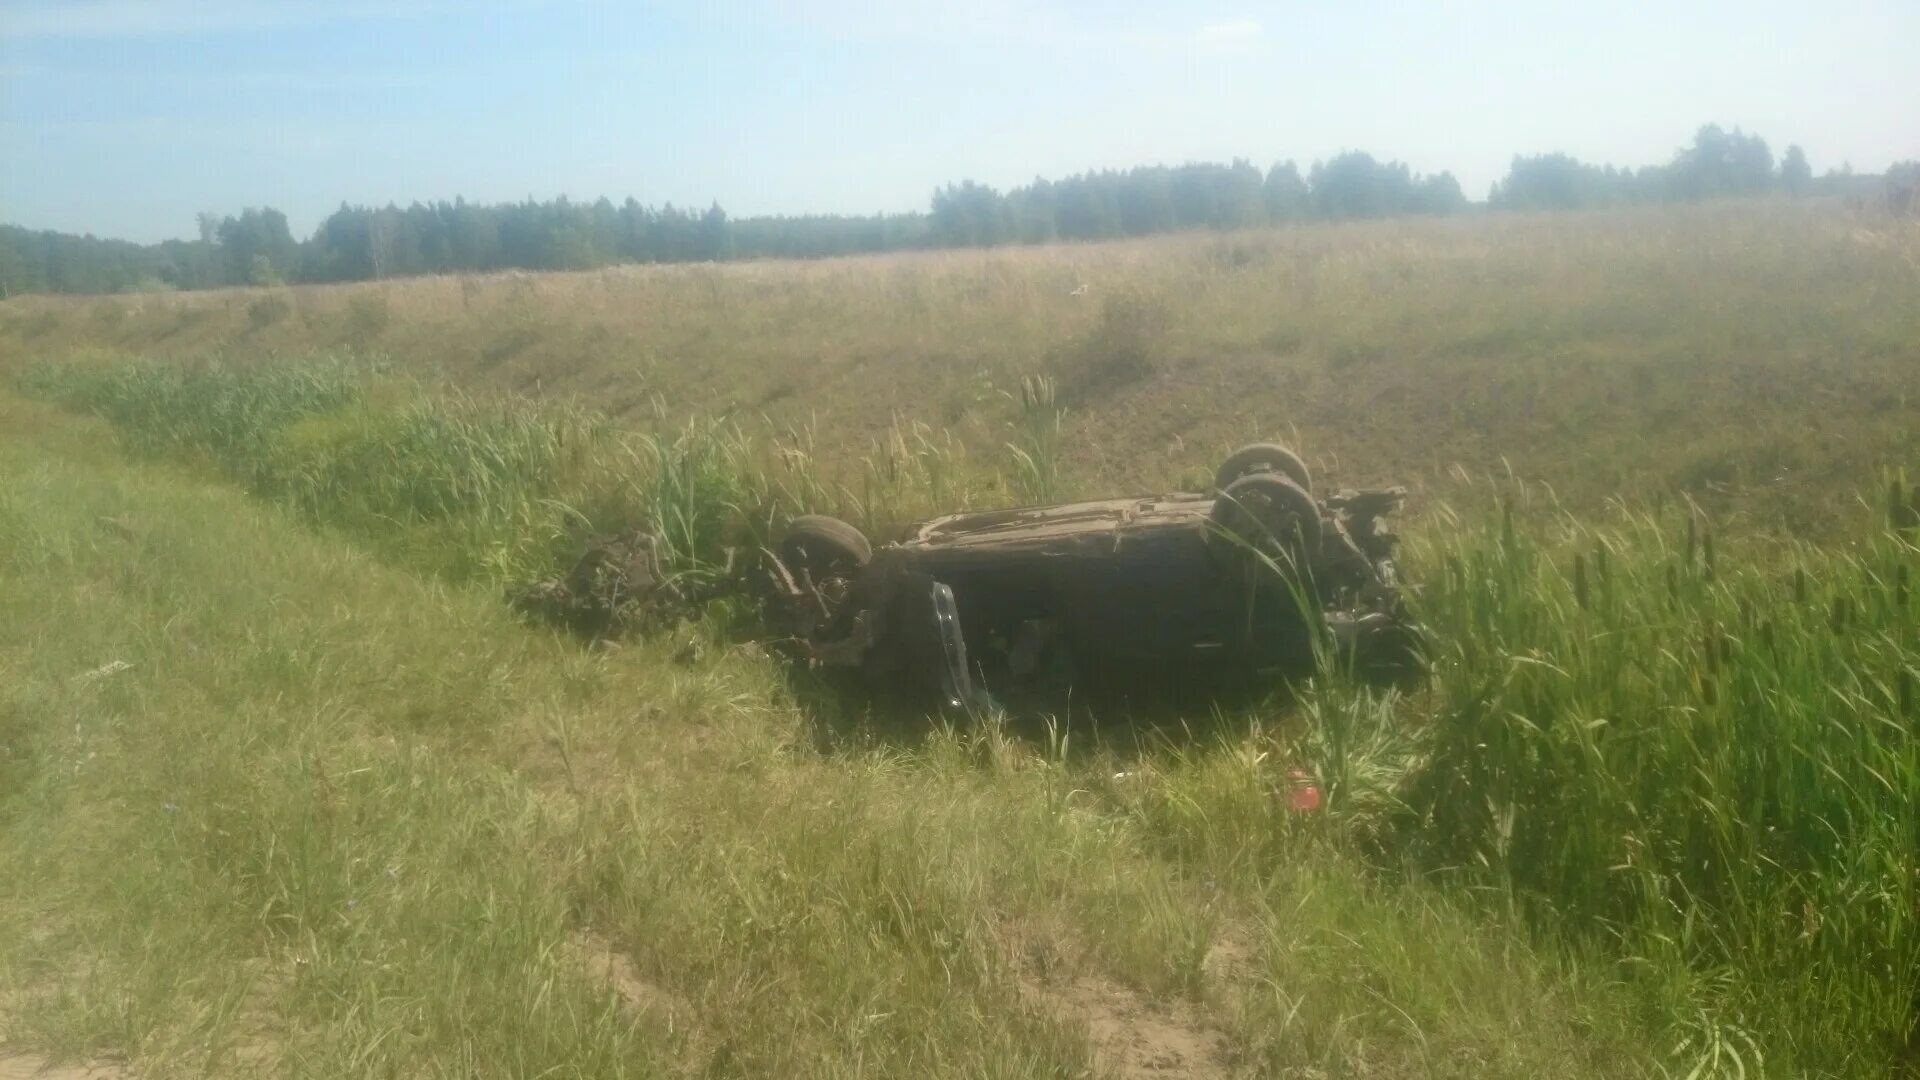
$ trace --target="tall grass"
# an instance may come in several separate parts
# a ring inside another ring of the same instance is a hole
[[[320,523],[364,537],[408,564],[460,582],[478,580],[513,588],[563,572],[589,538],[644,529],[655,537],[664,570],[688,582],[717,582],[767,541],[782,521],[798,512],[834,512],[882,539],[915,518],[1004,495],[1002,478],[972,467],[952,436],[917,422],[893,424],[851,473],[825,471],[812,453],[813,431],[801,426],[772,441],[750,438],[737,423],[704,417],[676,421],[659,412],[644,431],[618,430],[602,415],[559,403],[429,392],[376,362],[321,355],[307,360],[252,365],[98,361],[36,364],[19,379],[27,391],[108,419],[131,449],[202,463]],[[1021,459],[1052,474],[1052,453]]]
[[[1920,976],[1920,713],[1911,690],[1920,674],[1920,618],[1911,584],[1920,573],[1916,539],[1863,510],[1856,544],[1827,550],[1800,545],[1730,558],[1697,520],[1630,515],[1615,528],[1568,527],[1549,545],[1492,512],[1444,516],[1423,533],[1421,609],[1439,644],[1438,673],[1423,711],[1422,760],[1404,784],[1405,840],[1419,860],[1472,882],[1491,882],[1573,925],[1606,933],[1630,956],[1669,955],[1695,968],[1737,973],[1718,1006],[1750,1032],[1789,1031],[1841,1062],[1869,1065],[1912,1038]]]
[[[561,571],[588,536],[645,527],[659,537],[664,564],[671,573],[711,578],[724,565],[741,523],[770,515],[761,505],[778,494],[757,483],[740,435],[726,424],[693,422],[665,434],[629,435],[595,414],[565,406],[427,393],[364,365],[324,357],[305,363],[187,368],[159,363],[38,365],[22,376],[26,389],[109,419],[132,448],[206,462],[260,495],[291,505],[311,520],[370,539],[402,560],[457,581],[480,580],[512,587]]]
[[[1024,501],[1037,504],[1055,500],[1061,495],[1061,442],[1065,409],[1057,403],[1056,383],[1047,376],[1028,376],[1021,380],[1017,394],[1009,394],[1019,405],[1015,442],[1008,445],[1014,468],[1015,488]]]
[[[272,437],[286,426],[304,418],[342,408],[361,399],[369,370],[377,370],[378,363],[320,354],[304,362],[239,368],[214,362],[195,366],[148,363],[41,363],[28,368],[20,377],[24,389],[99,415],[111,422],[125,441],[138,449],[208,458],[237,477],[253,480],[265,466]]]

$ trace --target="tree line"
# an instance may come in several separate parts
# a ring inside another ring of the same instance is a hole
[[[1313,166],[1305,178],[1291,160],[1263,171],[1243,158],[1227,164],[1138,167],[1130,170],[1091,172],[1052,182],[1041,178],[1003,194],[971,181],[943,187],[933,195],[929,224],[930,239],[942,246],[972,246],[1113,238],[1189,229],[1231,229],[1315,218],[1352,218],[1456,213],[1469,205],[1458,183],[1449,173],[1421,177],[1399,162],[1382,162],[1363,152],[1349,152]]]
[[[1190,229],[1231,229],[1296,221],[1463,213],[1473,207],[1450,172],[1420,175],[1404,164],[1355,150],[1302,170],[1291,160],[1262,170],[1247,160],[1089,172],[1055,181],[1040,179],[1004,192],[969,180],[937,189],[927,213],[731,218],[717,203],[704,210],[613,201],[434,202],[382,207],[340,205],[304,242],[293,237],[284,213],[257,207],[224,218],[201,214],[196,239],[145,244],[0,225],[0,296],[31,292],[86,293],[367,280],[432,273],[587,269],[621,263],[710,261],[773,257],[807,258],[913,249],[1108,239]],[[1762,137],[1707,124],[1667,164],[1634,169],[1590,164],[1560,153],[1516,157],[1485,203],[1490,210],[1570,209],[1781,192],[1796,196],[1845,184],[1847,171],[1816,180],[1803,151],[1790,146],[1777,162]]]
[[[1776,165],[1771,149],[1762,137],[1707,124],[1698,131],[1692,144],[1680,150],[1669,164],[1632,169],[1595,166],[1560,153],[1514,158],[1506,178],[1494,186],[1487,201],[1492,209],[1564,209],[1763,194],[1774,190],[1796,195],[1812,192],[1816,182],[1810,165],[1800,146],[1790,146]]]

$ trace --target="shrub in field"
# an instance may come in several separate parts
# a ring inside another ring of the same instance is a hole
[[[379,294],[357,292],[347,301],[343,323],[344,336],[349,343],[364,348],[385,331],[391,321],[391,309],[386,296]]]
[[[285,298],[278,295],[268,295],[252,301],[248,304],[247,315],[249,328],[256,331],[269,327],[286,319],[292,312],[292,306]]]
[[[1103,299],[1100,318],[1092,332],[1057,363],[1057,377],[1062,389],[1075,398],[1090,397],[1136,381],[1152,373],[1163,361],[1173,318],[1173,307],[1165,298],[1147,287],[1129,285]]]

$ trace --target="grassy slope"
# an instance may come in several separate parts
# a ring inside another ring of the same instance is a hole
[[[592,653],[514,624],[490,596],[441,588],[383,565],[227,488],[115,459],[94,425],[0,396],[0,752],[0,1039],[65,1055],[125,1053],[151,1075],[198,1075],[265,1065],[298,1075],[1077,1075],[1095,1063],[1086,1038],[1125,1018],[1205,1071],[1320,1075],[1609,1076],[1646,1069],[1654,1049],[1623,1015],[1618,996],[1417,888],[1375,886],[1304,827],[1274,830],[1257,740],[1211,752],[1120,762],[1096,753],[1067,760],[990,731],[902,746],[826,738],[791,703],[769,660],[697,636]],[[1121,1072],[1142,1061],[1116,1052],[1100,1065]]]
[[[1682,492],[1743,527],[1819,533],[1872,469],[1915,453],[1920,330],[1920,223],[1848,215],[1827,204],[1752,203],[1585,214],[1343,224],[1086,246],[904,255],[819,262],[618,269],[595,273],[427,279],[350,286],[102,299],[15,299],[0,306],[0,361],[96,347],[195,358],[220,350],[241,358],[338,346],[382,350],[461,385],[577,397],[614,416],[735,411],[812,427],[821,458],[845,464],[867,453],[898,417],[950,430],[977,455],[998,455],[1015,409],[1006,396],[1023,374],[1050,369],[1066,378],[1073,406],[1063,444],[1070,472],[1092,489],[1171,484],[1248,438],[1283,435],[1337,482],[1403,481],[1436,491],[1455,465],[1546,482],[1573,508],[1589,511],[1619,492]],[[1131,378],[1111,365],[1131,355],[1144,373]]]
[[[1423,816],[1394,858],[1467,867],[1461,885],[1531,899],[1618,932],[1630,977],[1679,1065],[1766,1047],[1772,1068],[1870,1075],[1911,1036],[1916,761],[1906,738],[1917,662],[1906,583],[1914,553],[1879,541],[1826,551],[1796,550],[1753,535],[1777,529],[1857,542],[1874,529],[1855,497],[1920,448],[1912,400],[1920,330],[1920,230],[1806,208],[1726,206],[1632,214],[1361,225],[1092,247],[772,265],[421,281],[337,289],[0,304],[0,366],[104,345],[191,359],[222,348],[238,361],[319,344],[385,348],[460,385],[584,396],[651,428],[650,393],[672,414],[739,406],[793,419],[817,410],[812,461],[851,463],[860,519],[878,523],[953,497],[1006,498],[1032,486],[999,478],[1003,441],[1035,437],[1004,390],[1034,368],[1055,370],[1075,404],[1057,443],[1066,491],[1173,481],[1210,463],[1220,445],[1294,424],[1324,476],[1411,479],[1425,495],[1485,504],[1445,467],[1454,461],[1546,479],[1587,525],[1539,516],[1517,544],[1477,509],[1463,521],[1428,504],[1413,546],[1447,653],[1437,695],[1397,707],[1424,718],[1420,776],[1398,791]],[[661,843],[557,856],[577,952],[625,955],[676,1033],[705,1016],[769,1012],[781,1021],[742,1047],[704,1031],[667,1051],[741,1071],[921,1067],[998,1017],[1024,1013],[1071,1059],[1085,1046],[1046,1020],[1176,1001],[1167,1031],[1205,1049],[1221,1031],[1246,1066],[1425,1071],[1569,1069],[1554,1057],[1643,1045],[1590,982],[1524,1023],[1525,996],[1564,982],[1417,892],[1367,890],[1341,856],[1273,824],[1282,768],[1301,747],[1262,735],[1121,760],[988,737],[849,746],[823,737],[761,661],[728,650],[700,637],[633,647],[620,663],[554,651],[527,665],[598,672],[541,716],[587,733],[570,775],[524,716],[471,729],[519,733],[460,760],[513,763],[543,791],[614,806]],[[400,562],[461,578],[548,556],[544,473],[507,478],[516,512],[423,527],[390,507],[451,460],[428,446],[471,409],[396,426],[403,397],[294,428],[270,447],[277,468],[321,496],[313,511]],[[1689,494],[1718,518],[1720,575],[1682,537],[1683,514],[1623,527],[1597,504],[1620,490]],[[121,418],[136,441],[176,424],[189,452],[211,419],[175,408],[221,400],[220,376],[178,400],[127,390],[168,415]],[[897,412],[949,430],[887,450],[869,448]],[[1127,379],[1090,361],[1137,347],[1146,374]],[[658,453],[595,458],[641,479]],[[1351,702],[1310,702],[1320,731]],[[240,451],[219,464],[246,481],[255,459]],[[878,1042],[848,1024],[854,1016],[885,1019]],[[477,452],[512,432],[481,425]],[[638,901],[608,884],[650,882]],[[632,733],[637,699],[651,739]]]

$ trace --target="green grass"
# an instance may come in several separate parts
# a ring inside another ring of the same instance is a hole
[[[0,408],[0,610],[38,613],[0,628],[0,877],[0,986],[5,1037],[65,1052],[119,1052],[179,1074],[258,1042],[293,1072],[541,1071],[505,1046],[588,1073],[1075,1075],[1106,1012],[1153,1009],[1231,1070],[1258,1075],[1881,1075],[1915,1068],[1920,971],[1920,642],[1914,537],[1888,528],[1920,444],[1911,409],[1920,286],[1912,231],[1823,209],[1761,205],[1462,222],[1382,223],[1075,248],[290,290],[291,314],[253,327],[237,297],[76,321],[57,300],[0,304],[0,370],[105,426],[8,400]],[[645,525],[664,536],[671,571],[713,581],[800,511],[846,516],[876,535],[935,510],[1201,483],[1232,443],[1272,437],[1304,446],[1321,482],[1412,481],[1407,569],[1437,646],[1431,683],[1383,698],[1328,672],[1290,701],[1151,728],[1014,726],[929,734],[915,718],[845,717],[751,646],[751,615],[737,607],[592,651],[511,619],[500,594],[567,566],[589,534]],[[419,835],[427,907],[466,936],[449,944],[414,917],[363,940],[327,996],[292,995],[303,947],[356,925],[336,905],[409,843]],[[201,776],[243,813],[200,830],[242,854],[171,861],[121,790],[182,808],[176,776]],[[579,972],[593,956],[650,986],[638,1008]],[[1320,783],[1323,812],[1288,812],[1297,769]],[[488,971],[486,995],[425,1000]]]
[[[1337,863],[1341,889],[1366,889],[1360,871],[1457,903],[1575,950],[1639,1001],[1677,1067],[1721,1052],[1791,1070],[1870,1076],[1906,1050],[1920,973],[1916,719],[1916,548],[1883,507],[1860,506],[1847,548],[1714,536],[1692,511],[1599,524],[1562,519],[1543,539],[1512,504],[1533,494],[1508,482],[1476,512],[1437,511],[1415,529],[1410,558],[1420,612],[1437,640],[1434,680],[1406,696],[1378,698],[1330,673],[1303,694],[1294,719],[1262,710],[1205,724],[1201,740],[1071,749],[1087,732],[1022,744],[994,729],[860,750],[886,726],[841,735],[831,711],[799,710],[766,660],[714,667],[744,685],[701,684],[661,655],[738,657],[728,614],[637,645],[637,675],[667,688],[623,693],[663,724],[726,711],[730,751],[673,776],[718,799],[712,769],[739,772],[745,830],[779,852],[759,872],[810,895],[845,888],[842,846],[893,828],[905,832],[873,849],[888,896],[911,880],[938,890],[929,913],[886,913],[950,980],[955,948],[1023,949],[979,909],[1057,927],[1045,949],[1081,949],[1133,918],[1106,962],[1129,983],[1159,994],[1207,995],[1205,956],[1219,934],[1255,939],[1299,892],[1298,863]],[[661,436],[621,436],[584,413],[423,396],[363,374],[318,395],[303,369],[61,367],[37,370],[30,386],[118,421],[131,449],[211,462],[312,520],[367,541],[398,565],[493,588],[501,578],[460,569],[486,564],[548,489],[593,491],[580,477],[618,477],[599,498],[658,524],[692,571],[714,572],[727,541],[764,534],[784,508],[828,493],[789,446],[784,480],[758,470],[768,455],[739,433],[710,425]],[[770,894],[738,898],[739,946],[756,955],[756,979],[787,980],[819,949],[845,950],[851,924],[810,940],[812,913],[767,939],[763,907],[796,901],[765,882]],[[768,856],[714,851],[705,809],[689,823],[656,805],[644,829],[658,838],[688,828],[678,863],[646,902],[668,911],[713,899],[677,895],[678,881]],[[869,464],[866,506],[890,512],[949,458],[913,450],[901,435],[897,450]],[[923,809],[906,792],[932,782],[951,802],[941,813],[980,832],[944,839],[962,878],[949,881],[926,862]],[[1110,879],[1113,848],[1078,853],[1085,812],[1122,849],[1166,862],[1164,885],[1143,893]],[[1046,386],[1029,387],[1027,444],[1012,456],[1016,488],[1031,494],[1058,416]],[[1282,998],[1335,1056],[1352,1052],[1324,1031],[1359,992],[1323,984],[1312,999]],[[1432,997],[1414,1029],[1446,1028],[1464,1004],[1408,966],[1394,1009]],[[1323,784],[1328,805],[1304,833],[1280,815],[1296,767]],[[898,1001],[920,990],[839,972],[822,991]],[[836,821],[812,883],[793,880],[788,855],[816,846],[822,813]],[[889,788],[895,823],[841,818],[871,784]],[[552,511],[549,557],[595,521],[569,508]],[[1260,1016],[1231,1029],[1243,1053],[1275,1054]],[[779,1072],[850,1051],[827,1042],[779,1061]],[[783,755],[806,743],[854,754],[796,764]],[[1423,899],[1374,917],[1411,926],[1428,917]],[[287,658],[274,675],[311,681],[318,659]],[[616,851],[621,882],[648,876],[632,852]],[[549,734],[571,748],[574,717],[560,711]],[[177,396],[165,409],[130,404],[143,393]],[[571,750],[562,759],[569,791],[581,791]],[[1389,926],[1379,947],[1409,948]],[[786,791],[796,769],[819,777]]]
[[[1194,1065],[1280,1075],[1602,1076],[1650,1069],[1658,1052],[1618,988],[1424,885],[1383,883],[1343,849],[1261,801],[1282,744],[1254,732],[1235,745],[1139,758],[1089,750],[1063,755],[988,727],[900,744],[822,728],[793,702],[775,663],[702,628],[598,651],[517,623],[490,591],[450,586],[369,557],[340,533],[308,530],[296,514],[172,468],[121,460],[94,425],[0,396],[0,745],[0,1041],[65,1059],[129,1057],[144,1076],[239,1074],[262,1068],[294,1075],[1084,1075],[1094,1062],[1086,1028],[1136,1009],[1213,1048]],[[1203,848],[1180,839],[1210,804],[1232,809]]]
[[[1915,1040],[1914,994],[1920,990],[1920,784],[1920,603],[1910,585],[1920,574],[1920,536],[1894,531],[1876,507],[1856,513],[1856,542],[1833,550],[1791,545],[1719,550],[1688,513],[1626,518],[1610,528],[1567,523],[1551,543],[1502,527],[1498,513],[1447,519],[1424,531],[1414,561],[1424,569],[1421,610],[1440,643],[1440,676],[1423,707],[1422,756],[1400,792],[1407,805],[1400,839],[1422,864],[1455,868],[1441,876],[1504,889],[1573,925],[1594,927],[1637,961],[1724,975],[1717,1021],[1758,1045],[1791,1031],[1800,1067],[1869,1074]]]
[[[512,664],[533,665],[550,647],[502,632],[496,610],[482,598],[414,585],[225,492],[120,465],[80,441],[98,433],[55,425],[7,401],[8,437],[0,447],[0,606],[10,614],[0,629],[0,732],[7,777],[0,805],[0,1014],[7,1038],[63,1055],[126,1054],[155,1076],[241,1071],[260,1057],[308,1075],[380,1075],[437,1059],[450,1072],[467,1060],[507,1074],[568,1060],[590,1075],[651,1075],[668,1045],[643,1039],[602,990],[551,950],[568,913],[547,861],[579,848],[557,808],[482,754],[520,709],[539,709],[549,693],[511,678]],[[16,426],[43,427],[46,442],[22,443]]]
[[[99,357],[31,365],[19,374],[23,389],[110,421],[130,451],[196,462],[301,513],[310,521],[357,537],[404,563],[456,582],[479,581],[511,589],[562,571],[578,556],[585,538],[645,527],[661,540],[664,568],[677,575],[712,579],[766,541],[780,522],[797,512],[831,511],[880,536],[936,509],[1056,491],[1058,418],[1046,380],[1032,380],[1029,434],[1007,451],[1019,468],[1010,482],[968,460],[950,437],[920,425],[894,427],[872,445],[849,475],[830,479],[815,464],[813,432],[803,427],[771,440],[753,440],[737,424],[701,418],[676,423],[660,415],[646,432],[622,431],[591,411],[520,399],[476,399],[462,393],[432,394],[381,362],[321,356],[266,365],[126,363]]]
[[[480,578],[500,583],[528,580],[552,569],[585,514],[633,502],[621,471],[638,473],[634,448],[622,443],[605,423],[563,408],[540,411],[461,397],[426,398],[397,381],[380,381],[378,366],[325,356],[298,363],[248,368],[213,363],[189,368],[155,363],[39,365],[24,372],[23,387],[111,421],[132,450],[202,462],[258,494],[287,504],[315,523],[336,527],[456,581]],[[672,450],[651,444],[656,455]]]

